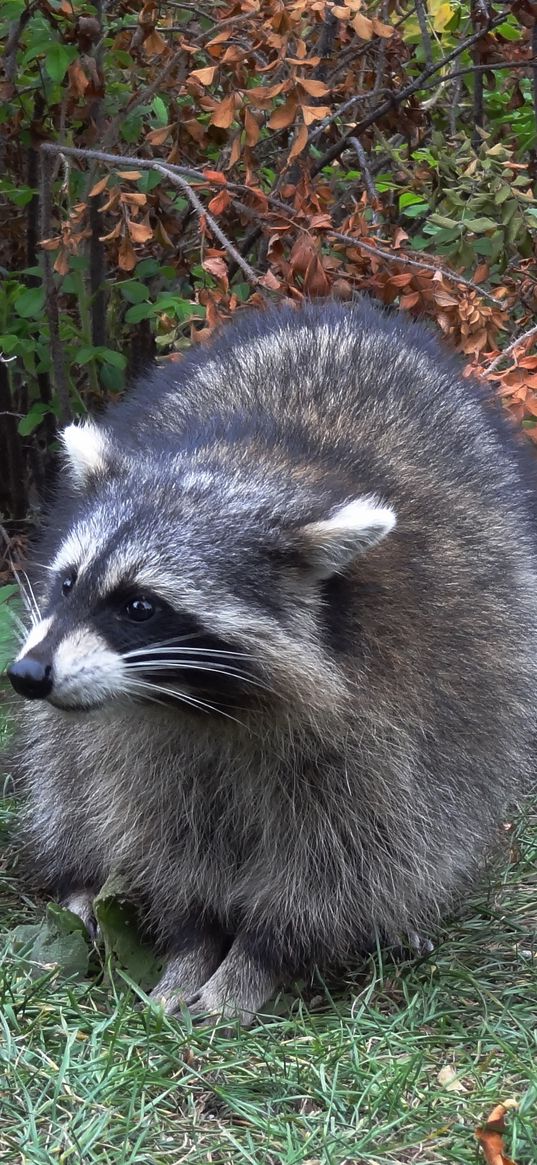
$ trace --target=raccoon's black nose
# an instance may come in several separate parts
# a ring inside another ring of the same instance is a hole
[[[34,658],[27,656],[12,663],[7,670],[8,677],[13,687],[17,693],[29,699],[43,699],[47,697],[52,689],[51,667]]]

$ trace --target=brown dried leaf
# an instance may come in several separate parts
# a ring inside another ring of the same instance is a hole
[[[223,257],[219,256],[205,258],[201,266],[210,274],[216,278],[223,281],[227,284],[228,276],[227,266]]]
[[[232,200],[231,195],[228,190],[222,190],[219,194],[215,195],[208,204],[208,211],[215,215],[218,215],[224,212],[230,204]]]
[[[145,205],[147,201],[147,196],[142,192],[121,192],[120,197],[120,202],[129,206],[140,207]]]
[[[213,169],[205,168],[203,170],[203,174],[205,178],[214,183],[221,185],[227,185],[227,179],[225,174],[221,171]]]
[[[482,1148],[487,1165],[516,1165],[512,1160],[505,1155],[503,1135],[505,1131],[505,1115],[509,1108],[516,1107],[516,1101],[509,1101],[504,1104],[498,1104],[491,1112],[484,1126],[476,1129],[475,1135]]]
[[[144,40],[144,49],[147,55],[159,55],[166,51],[168,46],[166,41],[159,32],[154,29]]]
[[[129,238],[126,234],[122,239],[118,251],[118,265],[120,270],[129,271],[133,270],[136,265],[137,258]]]
[[[308,125],[317,120],[321,120],[325,117],[330,115],[331,111],[331,106],[316,106],[302,105],[301,108],[305,124]]]
[[[121,233],[121,221],[118,221],[111,231],[103,236],[100,236],[99,239],[101,242],[105,241],[109,241],[119,237]]]
[[[117,176],[123,179],[134,181],[139,180],[142,176],[142,171],[138,170],[130,171],[117,171]]]
[[[299,125],[299,127],[289,152],[288,158],[288,162],[290,162],[302,153],[308,142],[308,130],[306,124]]]
[[[69,272],[69,257],[67,249],[61,246],[53,266],[54,271],[63,276]]]
[[[372,23],[373,33],[384,39],[388,39],[392,37],[394,33],[393,27],[385,24],[377,18],[373,16]]]
[[[324,96],[331,91],[328,86],[322,81],[301,77],[297,79],[297,84],[307,92],[310,96],[319,97]]]
[[[352,26],[359,37],[367,41],[371,40],[373,35],[373,21],[359,13],[352,20]]]
[[[254,147],[259,139],[260,135],[260,127],[256,119],[249,109],[245,107],[244,114],[244,126],[247,146]]]
[[[202,85],[207,86],[213,83],[215,74],[217,70],[217,66],[210,66],[193,70],[189,75],[189,79],[194,78],[198,80]]]
[[[295,95],[293,94],[273,113],[267,124],[270,129],[278,130],[289,126],[293,121],[295,117],[298,103]]]
[[[234,120],[237,100],[236,93],[230,94],[217,104],[213,113],[210,124],[220,128],[229,128]]]
[[[107,186],[109,181],[110,175],[106,175],[106,176],[93,185],[89,193],[88,197],[94,197],[101,193]]]
[[[70,64],[68,70],[69,86],[69,90],[75,97],[83,97],[90,83],[89,79],[84,71],[79,58]]]
[[[130,219],[127,220],[127,224],[130,237],[134,243],[144,243],[153,237],[153,231],[146,217],[143,222],[135,222]]]
[[[167,126],[152,130],[148,132],[145,138],[146,143],[153,145],[160,145],[164,143],[172,130],[172,125],[167,125]]]

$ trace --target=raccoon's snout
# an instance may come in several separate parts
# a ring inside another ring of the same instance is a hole
[[[46,699],[52,691],[53,684],[52,679],[52,666],[29,654],[24,657],[13,662],[7,669],[7,675],[15,691],[28,699]]]

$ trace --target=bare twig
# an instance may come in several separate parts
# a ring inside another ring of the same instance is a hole
[[[200,219],[204,218],[214,235],[224,247],[235,263],[242,271],[250,283],[256,286],[261,284],[260,278],[227,237],[215,219],[207,210],[187,180],[164,163],[154,162],[151,168],[167,177],[172,184],[177,186],[184,192]]]
[[[370,201],[373,205],[378,202],[378,197],[374,182],[371,173],[369,169],[367,157],[365,151],[357,138],[353,136],[348,139],[348,144],[353,147],[357,155],[365,186]]]
[[[52,264],[49,251],[43,250],[41,256],[45,294],[46,309],[50,333],[50,344],[55,385],[58,397],[59,408],[58,415],[61,423],[67,422],[71,415],[69,393],[60,334],[60,325],[57,288],[54,281]],[[40,203],[41,208],[40,231],[42,240],[50,235],[51,205],[51,191],[50,160],[42,152],[41,159]]]
[[[512,355],[516,349],[535,336],[537,336],[537,324],[529,329],[509,344],[491,363],[486,369],[487,374],[492,373],[499,366],[502,361]]]
[[[353,246],[387,262],[399,263],[404,266],[440,274],[452,283],[465,286],[492,302],[503,310],[504,304],[489,293],[485,291],[476,283],[447,268],[422,260],[417,260],[410,257],[405,253],[398,253],[394,251],[388,251],[357,238],[330,229],[327,233],[332,237]]]
[[[431,67],[433,63],[432,48],[430,35],[427,20],[428,16],[426,0],[415,0],[415,8],[420,30],[425,60],[427,67]]]

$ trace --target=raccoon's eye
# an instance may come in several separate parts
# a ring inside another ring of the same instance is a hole
[[[128,602],[125,606],[124,610],[128,618],[134,621],[144,621],[152,617],[155,613],[155,609],[152,603],[144,597],[136,597]]]
[[[73,572],[72,574],[65,577],[62,582],[61,587],[62,595],[67,596],[73,587],[76,580],[76,574]]]

